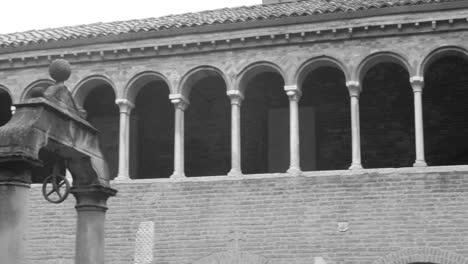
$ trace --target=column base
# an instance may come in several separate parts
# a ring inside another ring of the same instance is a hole
[[[353,163],[349,168],[349,170],[354,170],[363,169],[362,165],[359,163]]]
[[[172,179],[179,180],[187,178],[185,177],[187,176],[183,173],[175,172],[169,177]]]
[[[287,170],[287,174],[288,173],[294,176],[299,176],[302,172],[300,168],[298,167],[291,167]]]
[[[423,160],[416,160],[414,164],[413,163],[413,167],[427,167],[427,163]]]
[[[234,168],[230,170],[228,174],[228,176],[242,176],[243,174],[241,170],[237,169],[234,169]]]
[[[118,182],[132,181],[131,180],[131,179],[129,175],[125,175],[121,174],[119,175],[117,175],[117,177],[113,179],[113,181]]]

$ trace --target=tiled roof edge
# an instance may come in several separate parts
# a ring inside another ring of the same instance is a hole
[[[163,37],[186,34],[201,33],[252,28],[259,28],[263,27],[334,20],[367,17],[374,16],[416,12],[440,11],[444,10],[468,8],[468,1],[452,0],[406,0],[404,1],[414,3],[409,5],[395,5],[383,8],[371,8],[350,12],[332,12],[318,15],[296,16],[286,16],[279,18],[264,19],[225,23],[217,23],[187,27],[170,28],[159,30],[144,29],[140,30],[129,30],[118,33],[106,32],[103,27],[103,33],[94,29],[104,26],[118,26],[122,23],[141,23],[152,18],[145,19],[112,22],[106,23],[98,23],[41,30],[33,30],[17,33],[0,35],[0,54],[27,50],[50,49],[61,47],[68,47],[82,45],[117,42],[155,37]],[[216,10],[167,16],[158,19],[192,15],[199,15],[205,12],[215,12],[221,10],[236,10],[236,8],[226,8]],[[56,37],[51,39],[41,38],[41,33],[46,32],[55,33]],[[270,6],[280,6],[286,3],[274,4]],[[296,3],[306,2],[311,0],[303,0]],[[68,30],[68,35],[62,33]],[[29,35],[38,37],[34,38]]]

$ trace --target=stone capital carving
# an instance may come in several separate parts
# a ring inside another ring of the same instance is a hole
[[[359,97],[360,94],[362,90],[360,83],[356,81],[348,81],[347,83],[346,81],[346,86],[347,86],[350,97]]]
[[[230,90],[226,92],[231,101],[231,104],[234,105],[238,105],[240,106],[244,98],[244,96],[242,92],[238,90]]]
[[[176,109],[181,109],[179,110],[185,111],[189,104],[189,102],[187,98],[181,94],[171,94],[170,93],[169,98],[174,105]]]
[[[284,89],[289,98],[289,100],[294,101],[299,101],[302,95],[302,93],[300,89],[299,89],[297,85],[288,85],[284,86]]]
[[[132,102],[126,99],[116,99],[115,102],[119,107],[121,113],[128,113],[128,115],[135,106]]]
[[[75,207],[77,210],[88,211],[92,210],[93,211],[101,211],[105,212],[107,209],[107,199],[112,196],[116,195],[117,191],[109,187],[105,187],[97,185],[88,185],[90,186],[76,187],[72,188],[71,192],[75,197],[77,202]]]
[[[424,78],[421,76],[414,76],[410,78],[410,83],[412,87],[414,93],[415,92],[422,92],[422,91],[424,87]]]

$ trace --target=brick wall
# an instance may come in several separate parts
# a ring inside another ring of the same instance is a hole
[[[370,264],[383,258],[390,263],[411,253],[413,249],[420,249],[413,262],[427,261],[425,255],[441,254],[434,258],[434,263],[466,263],[468,230],[466,223],[468,216],[468,190],[467,167],[436,167],[421,169],[389,169],[381,170],[317,172],[297,177],[285,175],[268,175],[245,178],[213,177],[195,178],[180,182],[165,180],[136,180],[130,183],[119,183],[112,186],[120,191],[117,196],[110,199],[106,230],[106,263],[123,264],[133,263],[135,236],[140,222],[154,221],[154,263],[177,264],[190,264],[213,253],[223,252],[231,246],[229,235],[232,231],[244,234],[238,250],[267,258],[270,264],[313,263],[315,258],[321,257],[328,263]],[[75,218],[73,197],[60,205],[47,204],[40,195],[40,186],[34,185],[31,190],[30,207],[30,224],[27,238],[29,263],[52,264],[73,263]],[[338,232],[338,222],[348,222],[348,231]],[[446,262],[450,256],[457,256],[457,262]]]

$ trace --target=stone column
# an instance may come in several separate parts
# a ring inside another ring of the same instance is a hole
[[[21,162],[8,162],[0,164],[0,263],[19,264],[24,262],[25,251],[24,242],[24,236],[27,229],[27,216],[29,196],[29,191],[31,179],[31,172],[28,164]]]
[[[172,94],[168,97],[174,105],[175,109],[175,119],[174,142],[174,171],[170,178],[179,179],[185,177],[184,164],[184,112],[188,105],[188,101],[183,95],[179,94]]]
[[[415,135],[416,160],[413,166],[416,167],[424,167],[428,165],[425,160],[424,141],[423,115],[422,99],[422,95],[424,84],[424,78],[420,76],[410,77],[410,82],[413,90],[414,96]]]
[[[129,165],[130,157],[129,159],[130,148],[129,144],[130,134],[130,117],[131,111],[134,107],[133,103],[126,99],[118,99],[114,102],[119,106],[120,114],[120,123],[119,146],[119,161],[118,176],[113,180],[119,181],[123,181],[130,180]]]
[[[290,86],[285,86],[284,88],[289,98],[290,112],[290,166],[287,172],[292,174],[297,175],[301,173],[300,162],[300,144],[299,121],[299,108],[298,103],[301,97],[301,92],[295,84]]]
[[[75,264],[101,264],[106,262],[104,260],[105,244],[104,240],[105,236],[105,213],[107,209],[106,203],[108,198],[116,194],[116,190],[110,188],[97,185],[85,186],[72,188],[72,192],[76,199],[77,203],[75,207],[77,212],[76,246]]]
[[[241,108],[241,104],[243,99],[243,95],[240,91],[236,90],[231,90],[227,92],[227,93],[231,101],[231,169],[228,175],[233,176],[238,176],[242,175],[241,162],[241,111],[240,113]]]
[[[352,163],[349,169],[362,169],[361,158],[360,131],[359,102],[359,96],[361,91],[361,87],[359,82],[354,81],[350,81],[346,83],[350,96],[351,125],[352,137]]]

